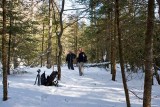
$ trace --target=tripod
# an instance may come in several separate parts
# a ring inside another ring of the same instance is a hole
[[[40,86],[40,78],[41,80],[40,75],[40,69],[37,70],[38,73],[36,77],[36,79],[34,85],[36,84],[38,78],[38,82],[37,85]]]

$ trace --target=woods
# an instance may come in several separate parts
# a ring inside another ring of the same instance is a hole
[[[58,80],[62,80],[61,73],[61,67],[65,62],[66,52],[71,49],[77,55],[77,51],[79,47],[83,47],[88,57],[88,63],[94,63],[109,62],[111,71],[111,79],[116,82],[116,64],[120,64],[123,84],[127,107],[131,106],[129,97],[130,93],[127,84],[126,72],[136,73],[140,70],[144,71],[145,77],[144,82],[143,107],[151,107],[151,100],[153,72],[153,65],[160,66],[160,62],[155,60],[160,59],[160,34],[159,36],[160,28],[160,0],[122,0],[124,1],[116,0],[70,0],[31,0],[2,0],[0,4],[2,8],[0,8],[0,27],[1,31],[0,46],[1,46],[0,50],[1,54],[0,59],[3,66],[1,73],[3,76],[3,92],[4,94],[3,99],[4,101],[8,99],[7,82],[7,75],[13,74],[15,69],[22,65],[32,67],[41,66],[46,66],[48,69],[56,65],[58,69]],[[66,4],[73,4],[66,8]]]

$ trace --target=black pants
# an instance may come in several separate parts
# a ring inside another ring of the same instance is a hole
[[[74,62],[68,62],[68,69],[70,69],[74,70],[73,63]]]

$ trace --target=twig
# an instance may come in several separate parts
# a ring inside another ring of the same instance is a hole
[[[143,100],[143,98],[139,97],[136,93],[130,90],[128,91],[135,95],[138,99]]]

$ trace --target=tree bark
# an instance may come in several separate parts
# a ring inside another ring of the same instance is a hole
[[[2,38],[2,58],[3,72],[3,101],[6,101],[8,98],[7,83],[7,51],[6,44],[7,40],[6,33],[6,0],[3,0],[2,2],[3,6],[2,4],[3,8],[2,6],[3,10],[3,23]]]
[[[111,40],[111,57],[112,55],[111,60],[111,66],[112,80],[115,81],[116,79],[116,41],[117,31],[117,27],[116,23],[117,19],[116,21],[117,13],[115,10],[115,20],[112,22],[114,22],[113,26],[114,26],[113,30],[114,28],[114,33],[112,33],[111,37],[112,35]]]
[[[58,48],[59,46],[58,55],[58,66],[57,64],[58,68],[57,66],[58,70],[58,80],[61,80],[61,63],[62,49],[61,41],[61,37],[63,33],[64,28],[63,30],[63,24],[62,17],[64,9],[65,0],[62,0],[62,6],[59,16],[60,14],[60,22],[59,20],[60,26],[60,33],[59,31],[57,35],[58,37]]]
[[[13,57],[13,61],[14,69],[18,67],[17,54],[17,41],[16,43],[17,36],[15,35],[16,36],[12,37],[13,44],[12,49]]]
[[[52,6],[52,0],[49,0],[49,29],[48,42],[48,46],[47,59],[47,68],[51,68],[52,64],[51,65],[51,60],[52,46],[52,39],[51,41],[52,37],[52,19],[53,21],[52,16],[53,16],[52,9],[53,11]]]
[[[78,45],[78,41],[77,43],[78,37],[78,22],[77,22],[73,25],[75,26],[74,30],[75,28],[74,34],[75,38],[74,39],[75,43],[74,41],[74,52],[77,56]],[[75,20],[78,20],[78,16],[74,17],[77,19]]]
[[[130,103],[129,95],[128,88],[126,81],[125,71],[124,67],[123,52],[122,43],[122,39],[120,30],[119,21],[119,0],[116,0],[115,4],[116,6],[115,10],[117,15],[116,19],[117,27],[118,38],[119,46],[119,54],[120,62],[122,77],[123,83],[126,99],[127,107],[130,107],[131,106]]]
[[[42,42],[42,47],[41,48],[43,53],[44,49],[44,34],[45,36],[44,31],[44,21],[43,23],[43,29]],[[41,56],[41,68],[43,65],[43,56]]]
[[[145,46],[144,50],[145,54],[144,57],[145,55],[145,74],[144,87],[143,102],[143,107],[151,107],[151,99],[152,83],[152,69],[153,65],[152,67],[153,57],[153,36],[154,20],[154,2],[156,1],[152,0],[148,0],[148,12],[147,23],[147,27],[145,41]]]
[[[10,76],[10,57],[11,45],[11,31],[12,27],[11,29],[12,25],[12,21],[11,20],[12,20],[10,16],[10,29],[9,35],[8,48],[8,55],[7,68],[7,72]]]

